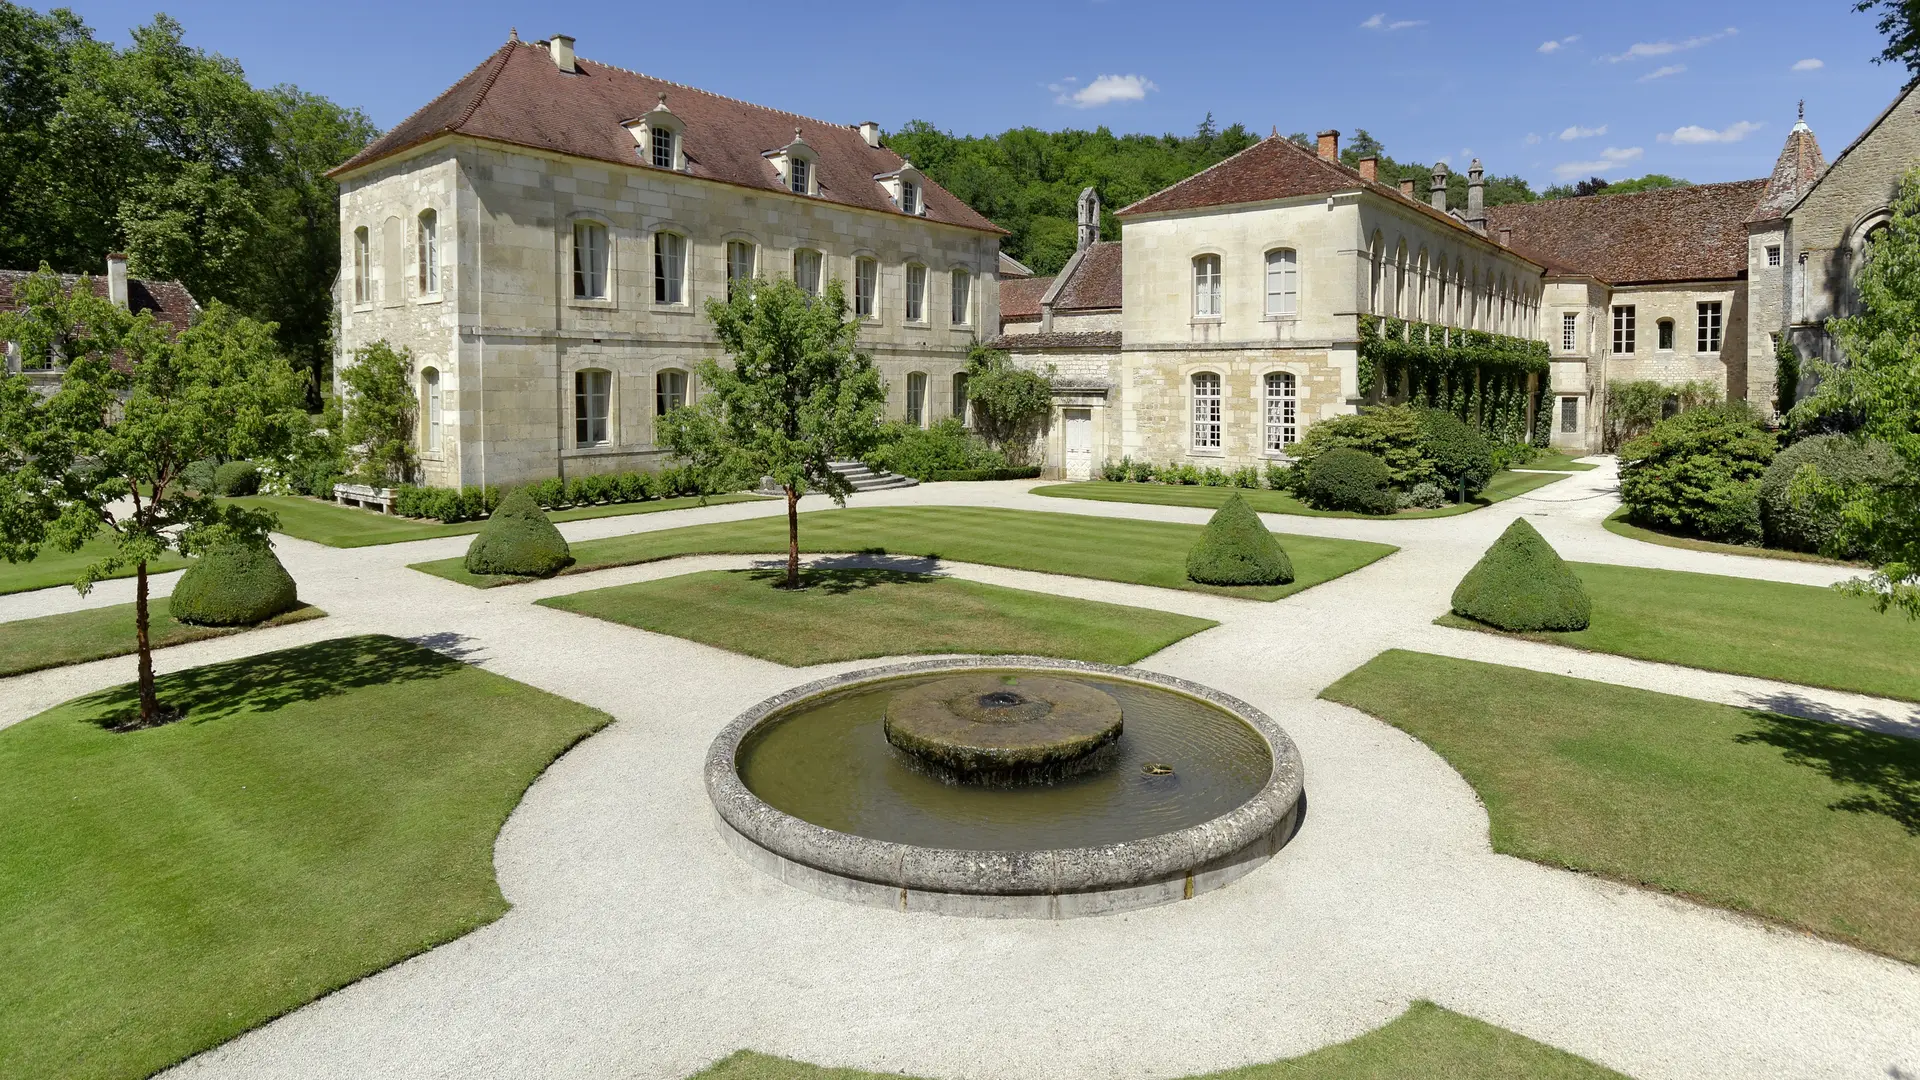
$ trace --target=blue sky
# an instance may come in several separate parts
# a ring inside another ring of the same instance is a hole
[[[394,124],[473,67],[516,26],[527,41],[569,32],[582,56],[830,121],[878,120],[889,130],[915,117],[960,133],[1105,125],[1118,132],[1190,132],[1206,113],[1265,132],[1369,129],[1395,157],[1416,160],[1482,158],[1492,173],[1519,173],[1540,186],[1597,172],[1615,179],[1659,171],[1702,182],[1766,175],[1804,97],[1810,121],[1830,159],[1883,109],[1905,80],[1905,71],[1869,62],[1882,46],[1870,16],[1853,13],[1845,0],[1730,5],[1645,2],[1415,5],[1105,0],[884,3],[561,4],[484,0],[446,3],[340,0],[311,4],[176,0],[164,9],[184,23],[190,43],[238,58],[257,83],[291,82],[362,109],[384,127]],[[156,9],[156,0],[69,2],[103,36],[120,42]]]

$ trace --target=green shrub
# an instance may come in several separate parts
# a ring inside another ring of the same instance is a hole
[[[213,457],[193,461],[183,469],[180,475],[180,481],[189,490],[202,494],[217,494],[216,483],[216,474],[219,464]]]
[[[1273,490],[1298,494],[1304,482],[1304,472],[1296,463],[1269,462],[1266,467],[1265,478],[1266,486]]]
[[[1151,482],[1157,477],[1157,470],[1150,462],[1144,461],[1130,463],[1129,468],[1130,474],[1129,479],[1135,482]]]
[[[1456,587],[1450,602],[1454,613],[1505,630],[1521,632],[1581,630],[1589,626],[1592,604],[1579,578],[1525,518],[1516,518]]]
[[[1614,452],[1632,440],[1648,433],[1669,413],[1681,413],[1720,402],[1719,388],[1706,381],[1691,381],[1677,386],[1648,380],[1624,381],[1615,380],[1607,384],[1602,427],[1603,451]]]
[[[292,488],[296,494],[326,499],[332,497],[334,486],[346,480],[337,459],[316,459],[302,463],[289,477]]]
[[[1337,448],[1352,448],[1366,452],[1382,462],[1388,471],[1388,484],[1405,489],[1420,481],[1434,479],[1434,474],[1423,452],[1423,428],[1417,411],[1407,406],[1377,406],[1355,415],[1341,416],[1313,423],[1292,454],[1310,474],[1314,462],[1320,455]]]
[[[566,506],[567,490],[566,481],[559,477],[547,477],[528,485],[525,489],[537,505],[544,509],[555,509]]]
[[[1008,463],[1005,455],[988,447],[984,440],[967,429],[960,419],[948,417],[923,428],[898,421],[884,426],[880,443],[864,459],[870,468],[926,480],[933,472],[1004,468]]]
[[[1766,470],[1759,485],[1760,510],[1767,546],[1812,552],[1828,549],[1842,524],[1837,508],[1823,506],[1805,495],[1794,497],[1792,490],[1794,480],[1803,467],[1847,491],[1881,485],[1897,477],[1901,467],[1891,448],[1882,443],[1866,442],[1844,435],[1819,435],[1802,440],[1780,452]],[[1836,551],[1840,557],[1857,557],[1858,551]]]
[[[654,487],[651,474],[643,472],[628,472],[616,475],[611,501],[620,502],[637,502],[646,501],[654,497]]]
[[[1214,487],[1229,486],[1229,477],[1225,472],[1217,467],[1209,466],[1200,471],[1200,486]]]
[[[1255,466],[1246,466],[1229,473],[1229,481],[1231,486],[1242,489],[1255,490],[1261,488],[1261,477],[1259,468]]]
[[[181,622],[212,626],[249,626],[300,606],[295,582],[272,552],[267,542],[226,544],[209,548],[192,562],[176,584],[170,599],[170,615]]]
[[[465,558],[465,568],[469,573],[541,577],[548,577],[572,563],[568,544],[526,491],[520,488],[505,497],[473,539]]]
[[[1318,509],[1379,514],[1391,513],[1396,507],[1396,498],[1389,488],[1390,476],[1388,468],[1380,459],[1364,451],[1349,447],[1338,447],[1319,454],[1310,465],[1305,467],[1306,475],[1301,494],[1308,503]]]
[[[1266,585],[1291,583],[1295,578],[1290,560],[1274,536],[1261,522],[1237,490],[1211,517],[1200,539],[1190,551],[1187,562],[1187,577],[1195,582],[1217,585]]]
[[[501,500],[497,488],[462,487],[457,489],[403,485],[394,489],[394,512],[399,516],[436,519],[446,523],[457,523],[485,518]]]
[[[930,482],[973,482],[1034,479],[1040,476],[1042,469],[1038,466],[989,468],[957,470],[942,470],[931,473],[924,479]]]
[[[1542,455],[1542,450],[1529,443],[1507,443],[1494,445],[1492,452],[1494,472],[1523,467]]]
[[[1403,509],[1436,509],[1446,507],[1450,502],[1448,493],[1436,484],[1429,482],[1422,482],[1413,486],[1409,491],[1400,493],[1397,497],[1397,505]]]
[[[257,466],[252,461],[238,460],[219,465],[214,471],[213,484],[213,493],[220,496],[231,497],[251,496],[258,493],[260,485],[260,475]]]
[[[1464,486],[1466,498],[1472,498],[1484,489],[1496,470],[1494,445],[1484,433],[1449,412],[1431,409],[1419,409],[1417,413],[1421,434],[1419,450],[1435,481],[1447,491],[1458,496]]]
[[[566,496],[569,503],[575,506],[591,506],[613,501],[618,493],[618,480],[615,474],[589,474],[569,479],[566,488]]]
[[[1635,523],[1728,543],[1759,545],[1764,539],[1759,507],[1759,481],[1776,452],[1777,440],[1743,401],[1697,407],[1657,423],[1651,432],[1627,444],[1620,452],[1621,497]]]

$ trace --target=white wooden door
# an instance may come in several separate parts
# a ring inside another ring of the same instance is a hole
[[[1093,443],[1091,410],[1084,408],[1063,409],[1065,431],[1064,476],[1070,480],[1090,480]]]

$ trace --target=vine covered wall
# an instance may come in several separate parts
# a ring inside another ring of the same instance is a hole
[[[1543,401],[1550,355],[1545,342],[1413,321],[1364,315],[1359,317],[1359,388],[1363,397],[1404,401],[1449,411],[1503,442],[1545,446],[1550,436],[1551,416]],[[1529,376],[1538,377],[1529,390]]]

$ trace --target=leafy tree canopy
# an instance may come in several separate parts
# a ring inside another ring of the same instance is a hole
[[[395,350],[383,339],[355,350],[354,358],[340,375],[345,393],[342,422],[347,454],[361,479],[376,486],[411,482],[417,467],[416,440],[418,401],[413,386],[413,361],[410,349]]]
[[[1913,74],[1920,75],[1920,0],[1857,0],[1853,9],[1858,12],[1878,12],[1877,30],[1887,38],[1887,47],[1874,58],[1875,62],[1905,65]]]
[[[1641,177],[1611,182],[1597,175],[1570,185],[1553,185],[1543,190],[1540,197],[1545,199],[1577,197],[1600,194],[1626,194],[1659,189],[1691,186],[1691,182],[1663,174],[1648,174]]]

